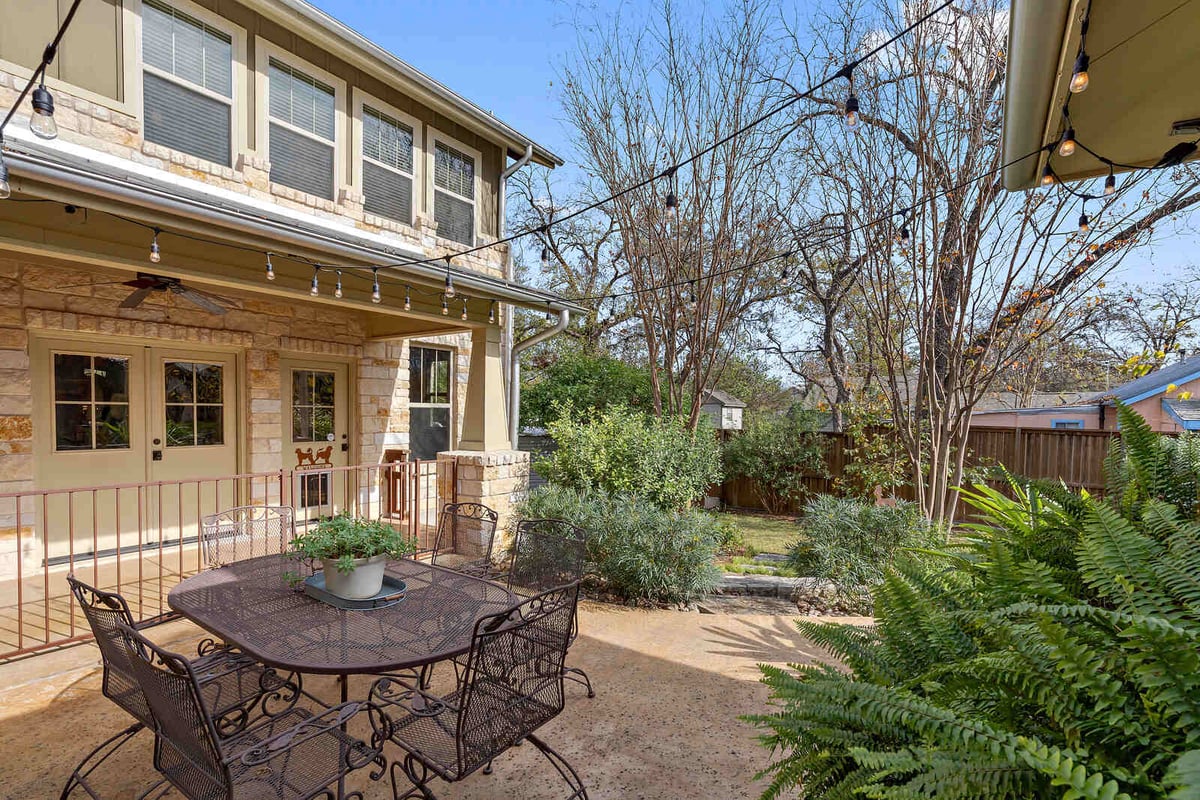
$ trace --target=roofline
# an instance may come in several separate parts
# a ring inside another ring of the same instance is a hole
[[[1105,395],[1105,402],[1111,402],[1114,400],[1120,400],[1127,404],[1135,403],[1152,397],[1166,391],[1167,386],[1174,384],[1180,385],[1191,381],[1200,378],[1200,369],[1173,380],[1164,382],[1153,389],[1128,398],[1123,398],[1115,394]]]
[[[469,128],[481,129],[500,141],[508,153],[520,156],[528,145],[533,145],[535,162],[546,167],[558,167],[565,163],[562,158],[443,84],[404,61],[343,23],[303,0],[240,0],[249,7],[299,35],[312,39],[346,61],[386,80],[398,78],[415,89],[419,99]]]
[[[1200,420],[1185,420],[1177,414],[1170,404],[1168,398],[1164,397],[1162,400],[1162,406],[1174,420],[1186,430],[1200,430]]]
[[[97,196],[158,212],[185,216],[197,214],[219,219],[219,224],[233,232],[262,241],[288,242],[297,247],[345,259],[362,261],[364,266],[395,261],[430,257],[415,248],[385,245],[381,236],[365,232],[350,234],[338,230],[320,217],[305,217],[305,222],[321,230],[315,233],[301,230],[288,215],[252,205],[247,197],[228,192],[209,201],[199,200],[173,193],[168,183],[146,186],[146,174],[127,172],[127,176],[143,179],[138,183],[56,162],[46,156],[9,147],[3,152],[14,178],[20,176],[85,195]],[[455,266],[453,273],[456,284],[466,289],[529,308],[586,312],[586,308],[555,294]],[[433,264],[409,264],[402,268],[385,268],[400,275],[406,272],[437,284],[443,279],[447,268]],[[195,181],[197,188],[215,188]],[[15,139],[11,143],[25,143]]]
[[[1037,414],[1048,414],[1069,412],[1076,411],[1084,411],[1095,410],[1097,404],[1093,403],[1089,404],[1079,404],[1067,406],[1037,407],[1033,407],[1006,409],[997,409],[977,410],[972,412],[973,415],[1010,413]]]

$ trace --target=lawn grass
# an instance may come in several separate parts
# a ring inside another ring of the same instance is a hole
[[[801,530],[795,518],[728,512],[733,516],[741,530],[745,544],[760,553],[786,553],[787,546],[801,538]]]

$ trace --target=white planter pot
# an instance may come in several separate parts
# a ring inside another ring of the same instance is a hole
[[[322,559],[326,589],[332,594],[347,599],[364,599],[372,597],[381,591],[387,559],[386,554],[373,557],[354,560],[355,568],[349,572],[338,572],[337,561],[333,559]]]

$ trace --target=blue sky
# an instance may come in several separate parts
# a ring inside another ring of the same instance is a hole
[[[571,162],[568,132],[559,120],[555,66],[575,46],[571,18],[574,5],[567,0],[444,0],[440,3],[418,2],[400,4],[395,0],[311,0],[315,5],[472,101]],[[1200,264],[1200,258],[1194,255],[1200,242],[1200,215],[1194,214],[1163,227],[1152,246],[1140,248],[1126,258],[1116,279],[1138,284],[1159,281],[1183,265]],[[594,8],[609,5],[617,0],[596,0]]]

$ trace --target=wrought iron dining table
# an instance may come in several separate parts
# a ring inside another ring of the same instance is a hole
[[[470,649],[475,623],[482,617],[505,610],[518,600],[505,586],[412,559],[389,561],[387,574],[406,582],[405,600],[389,607],[369,610],[343,610],[313,598],[294,587],[297,561],[281,554],[244,560],[203,572],[181,581],[168,595],[169,608],[265,665],[295,673],[341,675],[344,695],[346,675],[379,674],[416,669],[466,653]]]

